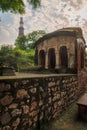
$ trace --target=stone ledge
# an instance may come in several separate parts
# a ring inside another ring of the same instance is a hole
[[[20,73],[19,75],[11,76],[0,76],[0,80],[5,80],[16,79],[14,80],[19,79],[23,79],[36,78],[40,78],[51,77],[55,77],[68,76],[77,76],[77,74],[30,74],[32,73],[28,74],[24,74],[26,73],[22,74]]]

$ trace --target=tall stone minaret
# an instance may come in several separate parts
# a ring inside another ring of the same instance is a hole
[[[19,32],[18,36],[20,36],[24,35],[24,31],[23,22],[23,17],[20,17],[20,21]]]

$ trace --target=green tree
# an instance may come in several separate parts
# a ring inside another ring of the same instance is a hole
[[[36,8],[40,6],[41,0],[27,0],[31,5],[32,3],[33,8]]]
[[[23,14],[25,11],[25,5],[23,0],[0,0],[0,9],[2,12],[6,12],[10,11],[14,13],[18,13]],[[35,9],[37,7],[40,6],[40,4],[41,0],[26,0],[31,4],[32,4]]]
[[[10,62],[11,60],[11,64],[13,59],[14,58],[10,57],[10,54],[12,54],[13,48],[12,47],[7,45],[8,46],[2,46],[0,50],[0,65],[6,66],[10,66]]]
[[[34,64],[34,49],[32,49],[28,52],[24,50],[22,50],[18,48],[14,48],[10,46],[6,45],[8,46],[2,46],[0,50],[0,66],[5,66],[14,67],[16,71],[20,71],[20,69],[27,68],[30,66],[33,66]]]
[[[47,33],[43,30],[39,30],[37,31],[33,31],[33,32],[28,34],[27,37],[29,44],[29,48],[33,49],[34,47],[35,49],[35,43],[38,39],[46,34]]]
[[[39,31],[34,31],[30,33],[27,35],[18,37],[15,42],[16,48],[20,48],[20,49],[24,50],[28,51],[27,50],[35,48],[35,42],[41,37],[46,34],[46,32],[42,30],[37,30]]]
[[[15,56],[16,68],[17,71],[20,71],[20,69],[27,68],[30,66],[33,66],[34,64],[34,50],[31,50],[28,52],[24,50],[22,50],[18,48],[14,48],[14,52],[13,52]]]
[[[21,36],[17,38],[15,42],[16,48],[20,48],[22,50],[26,50],[28,42],[27,44],[27,38],[24,34],[24,36]]]

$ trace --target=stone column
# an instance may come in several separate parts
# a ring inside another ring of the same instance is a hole
[[[38,65],[40,65],[39,53],[41,51],[38,51]]]
[[[45,69],[48,69],[48,52],[45,52]]]
[[[55,69],[58,69],[59,67],[59,51],[56,51],[55,55],[56,59],[56,62]]]
[[[67,49],[68,59],[68,68],[70,68],[70,56],[69,49]]]

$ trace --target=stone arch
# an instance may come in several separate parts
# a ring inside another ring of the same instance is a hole
[[[55,53],[55,49],[54,48],[50,48],[48,51],[48,68],[53,69],[55,68],[56,60]]]
[[[44,50],[40,50],[39,53],[39,65],[43,67],[45,67],[45,51]]]
[[[60,67],[63,68],[68,68],[68,54],[67,47],[65,46],[61,46],[59,51],[60,59]]]

